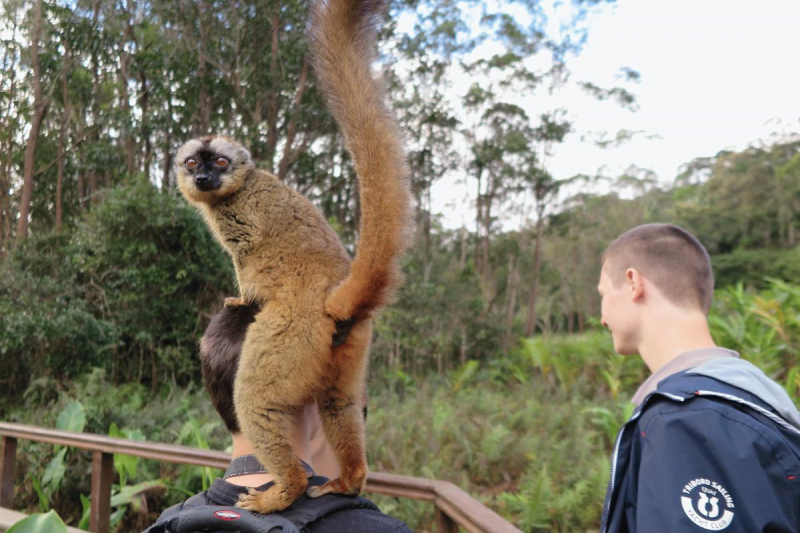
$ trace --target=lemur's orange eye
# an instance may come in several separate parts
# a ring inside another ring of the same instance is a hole
[[[228,159],[223,157],[219,157],[216,161],[217,166],[222,167],[227,167],[229,163]]]
[[[194,158],[190,158],[185,161],[185,166],[189,169],[193,169],[198,166],[198,161]]]

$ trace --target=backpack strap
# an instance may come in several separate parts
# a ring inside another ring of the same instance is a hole
[[[222,506],[208,505],[206,493],[202,492],[164,511],[158,521],[143,533],[183,533],[233,531],[244,533],[300,533],[307,530],[308,525],[320,519],[346,509],[367,509],[381,512],[374,503],[364,498],[330,493],[319,498],[311,499],[304,495],[289,508],[281,512],[264,515],[258,514],[233,506]],[[321,485],[326,478],[312,478],[310,485]]]
[[[170,533],[214,533],[222,531],[236,531],[242,533],[300,533],[297,527],[291,522],[279,514],[271,514],[265,515],[257,514],[232,506],[223,506],[203,505],[190,508],[186,508],[180,513],[169,520],[166,531]]]
[[[368,509],[380,512],[379,508],[371,501],[361,497],[347,496],[333,493],[312,499],[304,495],[288,509],[279,514],[288,520],[301,531],[307,531],[308,525],[324,517],[346,509]]]

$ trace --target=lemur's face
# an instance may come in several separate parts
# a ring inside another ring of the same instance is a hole
[[[176,160],[178,187],[187,199],[197,202],[213,203],[233,193],[241,187],[245,175],[253,165],[248,151],[240,144],[224,137],[205,137],[192,140],[183,145],[178,152]]]

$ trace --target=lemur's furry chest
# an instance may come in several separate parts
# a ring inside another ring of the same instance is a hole
[[[232,255],[240,284],[274,288],[301,281],[301,288],[313,284],[312,279],[322,277],[338,280],[346,275],[349,259],[337,236],[314,206],[306,199],[288,187],[260,182],[244,188],[216,205],[213,210],[213,224],[216,228],[217,237]]]
[[[252,250],[259,239],[259,232],[257,224],[234,206],[228,205],[219,205],[214,210],[214,221],[217,227],[219,237],[223,244],[231,253],[237,262],[243,260]]]

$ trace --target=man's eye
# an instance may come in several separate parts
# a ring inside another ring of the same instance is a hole
[[[218,166],[223,168],[229,165],[229,161],[227,158],[221,157],[216,160],[217,167]]]
[[[198,166],[198,161],[194,158],[190,158],[185,161],[185,166],[189,169],[193,169]]]

